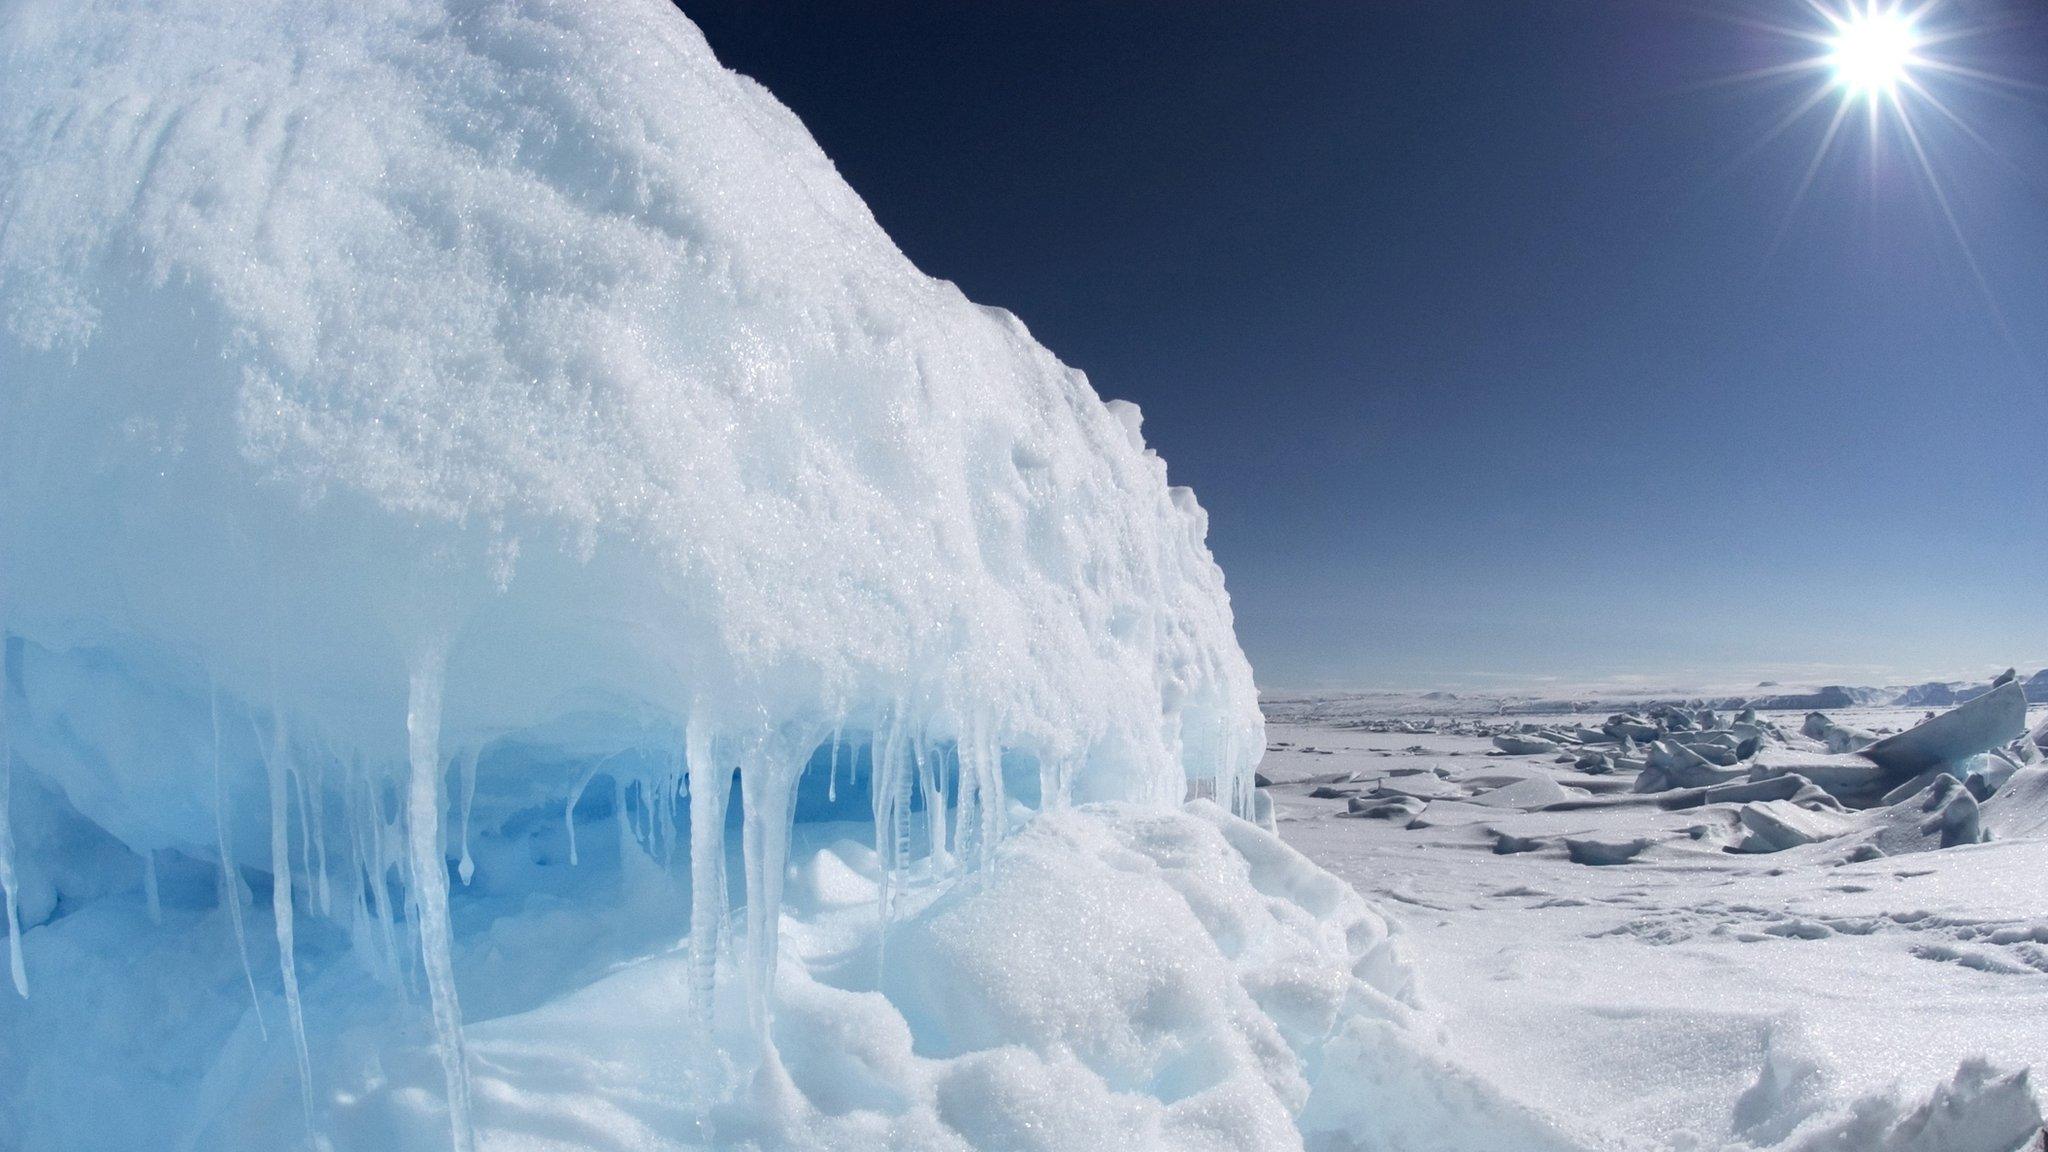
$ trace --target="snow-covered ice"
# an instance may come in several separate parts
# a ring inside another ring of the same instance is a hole
[[[1601,738],[1607,707],[1641,702],[1600,701],[1587,712],[1501,714],[1499,703],[1391,696],[1285,700],[1261,771],[1283,839],[1387,907],[1415,970],[1420,1001],[1439,1009],[1453,1055],[1516,1098],[1580,1125],[1592,1147],[1627,1149],[1941,1149],[1945,1152],[2010,1152],[2039,1138],[2041,1066],[2048,1057],[2048,904],[2039,881],[2048,865],[2048,787],[2040,765],[2017,769],[1980,803],[1967,781],[1946,772],[1890,806],[1847,808],[1799,777],[1765,774],[1718,787],[1635,793],[1627,772],[1587,775],[1574,752],[1515,754],[1494,737],[1526,730]],[[1776,732],[1756,757],[1768,761],[1774,748],[1826,763],[1849,759],[1801,747],[1800,714],[1764,712],[1756,720]],[[1923,720],[1921,709],[1855,708],[1831,718],[1841,724],[1893,733]],[[1474,820],[1466,812],[1533,776],[1568,794],[1562,803],[1545,789]],[[1983,818],[1975,836],[1951,836],[1950,806],[1966,803]],[[1348,802],[1313,797],[1333,779],[1347,780]],[[1393,820],[1357,818],[1398,799],[1409,805]],[[1414,779],[1430,780],[1438,799],[1408,800]]]
[[[0,10],[0,628],[5,636],[6,826],[0,857],[19,998],[6,1005],[0,1113],[39,1147],[163,1144],[213,1125],[275,1143],[278,1112],[249,1082],[281,1058],[300,1134],[330,1140],[355,1027],[390,1003],[431,1035],[447,1137],[469,1144],[475,1071],[464,1022],[519,1009],[689,930],[696,1047],[712,1051],[710,1000],[721,957],[737,954],[751,1037],[770,1037],[791,824],[867,814],[880,860],[876,915],[904,913],[911,889],[984,872],[1025,812],[1096,800],[1175,809],[1191,791],[1247,811],[1262,724],[1200,508],[1144,444],[1137,408],[1101,399],[1016,322],[912,268],[784,107],[716,62],[690,22],[661,3],[30,3]],[[562,946],[594,932],[585,955],[496,990],[484,974],[510,954],[532,963],[551,915]],[[122,938],[138,890],[151,923],[193,958]],[[112,1004],[145,1019],[162,998],[173,1035],[119,1035]],[[82,1117],[67,1101],[86,1082],[133,1104]],[[624,928],[596,931],[584,909],[610,883]],[[576,831],[591,821],[619,829],[608,869]]]

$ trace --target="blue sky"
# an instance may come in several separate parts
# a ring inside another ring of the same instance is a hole
[[[1872,154],[1856,121],[1799,198],[1831,101],[1767,144],[1765,134],[1820,79],[1716,85],[1713,80],[1811,53],[1753,25],[1811,21],[1801,0],[1475,2],[802,5],[771,0],[683,1],[725,62],[762,81],[798,113],[913,261],[981,301],[1009,308],[1104,394],[1143,405],[1148,438],[1207,505],[1247,651],[1264,687],[1475,687],[1567,682],[1741,683],[1755,678],[1898,680],[2048,663],[2048,89],[2008,97],[1953,83],[1938,90],[1989,149],[1923,108],[1918,121],[1983,285],[1899,137]],[[1943,51],[2009,77],[2048,78],[2048,9],[2028,0],[1950,1],[1942,20],[1996,30]]]

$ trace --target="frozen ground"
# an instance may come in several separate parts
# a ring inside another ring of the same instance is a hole
[[[1418,974],[1420,998],[1442,1017],[1457,1056],[1524,1101],[1575,1123],[1593,1143],[1620,1148],[1826,1147],[1958,1149],[2004,1147],[1995,1133],[1934,1129],[1940,1115],[1994,1120],[2004,1109],[2025,1117],[2031,1085],[2014,1084],[1931,1110],[1917,1129],[1909,1112],[1938,1091],[1989,1079],[2048,1062],[2048,841],[2027,837],[1850,863],[1839,839],[1770,854],[1733,853],[1734,805],[1667,811],[1649,803],[1533,812],[1523,807],[1557,798],[1551,784],[1516,784],[1521,777],[1626,796],[1626,779],[1582,776],[1552,755],[1505,755],[1485,733],[1501,724],[1410,697],[1379,711],[1354,698],[1322,712],[1392,732],[1316,723],[1273,723],[1263,769],[1282,837],[1382,906],[1407,929],[1402,946]],[[1370,795],[1384,788],[1438,796],[1415,819],[1350,817],[1348,797],[1312,798],[1316,787]],[[1833,715],[1852,728],[1901,728],[1921,719],[1924,709],[1857,709]],[[1623,849],[1648,841],[1626,864],[1575,863],[1568,841]],[[1512,716],[1514,722],[1600,725],[1606,714]],[[1799,712],[1763,715],[1797,729]],[[1315,712],[1294,700],[1282,712]],[[1995,801],[1985,815],[1996,835]]]

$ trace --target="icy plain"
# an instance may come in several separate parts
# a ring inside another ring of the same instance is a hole
[[[1851,813],[1856,834],[1775,852],[1744,852],[1739,803],[1664,809],[1612,773],[1587,775],[1555,751],[1516,755],[1495,744],[1496,733],[1600,725],[1608,710],[1500,715],[1497,701],[1387,695],[1273,701],[1272,746],[1261,768],[1282,838],[1389,910],[1417,974],[1419,998],[1439,1008],[1457,1056],[1507,1091],[1555,1116],[1573,1118],[1594,1147],[1641,1149],[1901,1149],[2006,1152],[2039,1139],[2040,1070],[2048,1060],[2048,850],[2039,767],[1984,807],[1990,842],[1942,849],[1923,836],[1905,853],[1851,860],[1881,817]],[[1922,720],[1924,708],[1851,708],[1832,715],[1847,726],[1894,731]],[[1396,813],[1373,802],[1397,791],[1426,798]],[[1763,713],[1762,719],[1797,730],[1802,712]]]

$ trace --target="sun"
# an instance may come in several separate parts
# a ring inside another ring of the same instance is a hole
[[[1897,10],[1881,11],[1874,7],[1829,17],[1835,28],[1826,60],[1832,69],[1835,83],[1850,95],[1872,100],[1894,94],[1901,83],[1908,80],[1921,42],[1912,18]]]
[[[1814,127],[1816,139],[1771,247],[1775,253],[1831,159],[1860,139],[1873,197],[1884,172],[1901,164],[1917,172],[1929,200],[1949,232],[1988,311],[2017,355],[2017,346],[1966,233],[1946,168],[1981,153],[2011,171],[2011,161],[1969,121],[1968,112],[1988,99],[2011,101],[2036,116],[2048,87],[1983,66],[2003,54],[1991,49],[2016,29],[2048,26],[2043,18],[1966,11],[1952,0],[1707,0],[1730,6],[1723,19],[1780,41],[1788,48],[1778,60],[1712,80],[1711,85],[1797,86],[1805,91],[1729,165],[1730,170],[1796,128]],[[2013,5],[2039,7],[2041,0],[2008,0]],[[1765,11],[1783,7],[1782,18]]]

